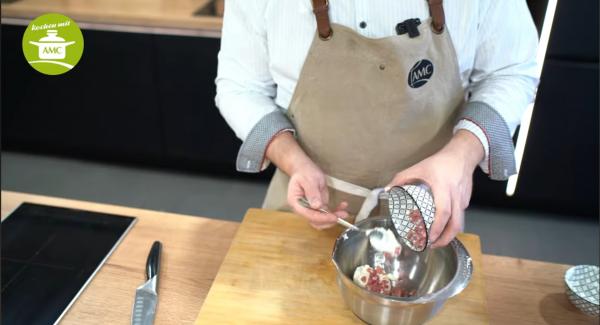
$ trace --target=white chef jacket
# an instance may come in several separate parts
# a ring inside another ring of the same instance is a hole
[[[218,73],[216,80],[217,90],[216,103],[222,115],[239,138],[243,141],[260,119],[279,108],[287,109],[316,30],[316,23],[312,8],[311,0],[226,0]],[[525,0],[447,0],[443,3],[446,19],[446,27],[454,44],[459,67],[461,80],[469,101],[483,102],[493,108],[502,118],[512,134],[520,122],[521,115],[534,98],[539,78],[536,60],[538,36]],[[329,0],[329,15],[332,22],[346,26],[367,37],[378,38],[395,35],[395,25],[410,18],[420,18],[422,22],[429,17],[427,0]],[[483,145],[486,157],[480,165],[486,173],[489,153],[489,140],[482,129],[469,120],[460,120],[454,130],[467,129],[477,136]]]

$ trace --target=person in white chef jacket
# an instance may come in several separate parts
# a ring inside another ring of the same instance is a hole
[[[334,225],[337,217],[345,218],[359,210],[366,194],[376,188],[423,182],[431,188],[436,206],[435,220],[429,232],[433,247],[445,246],[464,228],[464,212],[470,201],[473,172],[478,166],[494,180],[505,180],[516,172],[512,136],[527,105],[533,100],[538,82],[536,61],[537,33],[525,0],[379,0],[305,0],[293,1],[271,0],[226,0],[218,69],[216,103],[225,120],[243,142],[237,158],[237,170],[256,174],[273,162],[278,169],[270,185],[263,208],[292,210],[306,218],[318,230]],[[312,208],[325,208],[335,212],[332,216],[302,207],[297,201],[306,196]]]

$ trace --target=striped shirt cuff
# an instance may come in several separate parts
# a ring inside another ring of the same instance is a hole
[[[509,176],[516,174],[516,164],[514,154],[514,146],[508,125],[499,113],[486,103],[480,102],[469,102],[464,107],[459,116],[459,120],[466,120],[476,125],[483,133],[488,142],[487,163],[487,171],[491,180],[507,180]],[[481,141],[481,137],[474,132],[474,133]]]
[[[270,163],[265,156],[267,147],[275,136],[281,132],[289,131],[294,133],[295,129],[290,121],[279,108],[263,117],[252,129],[241,146],[237,156],[236,167],[237,171],[249,173],[257,173],[267,168]]]

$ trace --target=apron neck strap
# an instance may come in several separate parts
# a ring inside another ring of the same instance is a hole
[[[443,0],[427,0],[429,8],[430,15],[432,19],[432,23],[434,31],[438,33],[442,32],[444,27],[445,21],[445,17],[443,7]]]
[[[329,6],[329,0],[312,0],[313,9],[316,19],[319,36],[322,40],[327,40],[331,38],[333,32],[331,28],[330,23],[328,12]]]
[[[329,40],[333,33],[331,27],[328,13],[329,7],[329,0],[312,0],[313,9],[316,19],[319,36],[322,40]],[[445,24],[445,17],[443,7],[443,0],[427,0],[433,27],[435,32],[442,32]]]

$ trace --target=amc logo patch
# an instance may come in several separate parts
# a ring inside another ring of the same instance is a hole
[[[433,66],[432,62],[426,59],[422,59],[415,64],[410,70],[408,76],[408,85],[412,88],[418,88],[426,84],[433,74],[434,70],[434,66]]]

